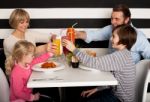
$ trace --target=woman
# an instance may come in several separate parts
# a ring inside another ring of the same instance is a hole
[[[49,42],[50,39],[49,38],[46,34],[44,35],[45,34],[40,34],[36,32],[32,32],[28,30],[29,25],[30,21],[30,17],[28,13],[28,12],[23,9],[15,9],[11,14],[9,19],[9,23],[12,28],[14,29],[12,33],[5,39],[4,40],[4,50],[6,57],[6,58],[11,55],[11,54],[13,50],[13,48],[16,43],[17,42],[21,40],[27,40],[29,42],[33,43],[34,45],[38,42]],[[56,100],[56,102],[59,102],[59,96],[58,89],[56,88],[46,89],[48,88],[42,89],[44,88],[40,89],[39,87],[39,89],[33,91],[37,91],[38,90],[38,93],[40,90],[40,93],[44,94],[48,94],[50,96],[54,97],[54,100]],[[47,51],[47,48],[48,44],[44,44],[46,45],[43,45],[36,47],[36,51],[35,54],[38,55],[39,55]],[[55,36],[54,34],[53,36]],[[52,36],[51,38],[53,38]]]
[[[30,17],[27,11],[26,11],[22,9],[16,9],[11,13],[9,21],[10,26],[14,29],[12,33],[5,39],[4,40],[4,50],[6,57],[7,58],[12,52],[12,50],[16,42],[20,40],[26,40],[34,44],[34,45],[38,42],[49,42],[49,36],[48,36],[45,34],[41,34],[37,32],[29,31],[28,29],[30,21]],[[45,45],[43,45],[36,47],[36,54],[38,55],[46,51],[47,45],[46,43]]]

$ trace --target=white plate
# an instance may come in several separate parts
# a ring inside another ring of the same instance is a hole
[[[87,65],[80,64],[79,67],[80,68],[85,70],[94,71],[99,71],[99,70],[89,67],[85,66]]]
[[[35,71],[49,72],[51,72],[64,69],[64,65],[60,63],[52,61],[56,64],[56,67],[54,68],[41,68],[41,65],[46,62],[39,63],[35,65],[34,65],[32,69]]]

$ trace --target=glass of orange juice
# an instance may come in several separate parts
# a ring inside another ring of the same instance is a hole
[[[55,45],[56,45],[57,49],[56,48],[55,56],[60,56],[61,54],[61,37],[56,37],[56,39],[54,39],[52,43]]]

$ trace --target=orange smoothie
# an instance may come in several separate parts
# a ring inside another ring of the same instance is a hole
[[[73,28],[69,28],[68,27],[67,32],[68,39],[74,43],[75,43],[75,29]]]
[[[56,45],[57,47],[57,51],[56,49],[55,55],[57,56],[61,55],[61,39],[59,38],[55,38],[57,39],[54,39],[52,43]]]

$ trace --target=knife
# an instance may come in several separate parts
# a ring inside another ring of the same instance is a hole
[[[51,97],[43,94],[40,94],[41,97],[43,97],[51,99]]]

